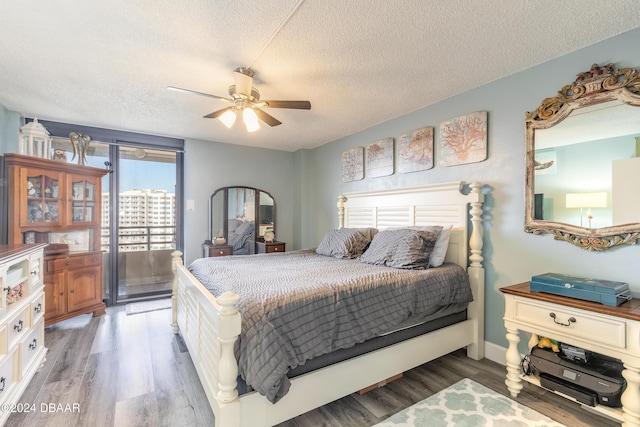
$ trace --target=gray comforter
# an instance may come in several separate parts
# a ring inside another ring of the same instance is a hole
[[[366,264],[357,260],[339,259],[318,255],[312,250],[281,253],[196,259],[188,268],[200,282],[217,297],[226,291],[232,291],[240,295],[239,309],[242,317],[242,330],[236,350],[240,374],[246,383],[274,403],[287,393],[290,383],[286,375],[289,370],[314,357],[339,349],[350,347],[387,331],[414,313],[428,314],[450,304],[471,302],[472,297],[466,272],[458,266],[450,264],[435,269],[421,270],[405,270]]]

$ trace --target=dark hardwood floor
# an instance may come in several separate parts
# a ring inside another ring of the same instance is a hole
[[[45,366],[35,376],[20,401],[36,411],[13,413],[5,425],[15,427],[49,426],[131,427],[136,426],[213,426],[214,418],[185,347],[170,329],[170,310],[161,310],[131,315],[126,314],[124,307],[111,307],[103,317],[95,318],[85,315],[56,324],[46,329],[45,344],[49,349]],[[502,394],[508,395],[504,381],[505,367],[488,360],[474,361],[465,357],[464,352],[456,352],[405,373],[402,378],[363,395],[355,393],[284,423],[280,427],[308,427],[369,426],[385,419],[392,414],[441,390],[463,378],[468,377]],[[578,405],[527,383],[517,401],[569,426],[619,426],[619,424],[587,412]]]

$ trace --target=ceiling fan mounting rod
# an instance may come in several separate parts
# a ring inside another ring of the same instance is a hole
[[[253,78],[255,74],[253,70],[249,68],[245,67],[239,67],[233,70],[236,72],[247,76],[251,78]]]

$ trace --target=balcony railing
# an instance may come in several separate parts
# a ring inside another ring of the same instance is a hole
[[[157,226],[118,226],[118,246],[120,252],[146,251],[175,248],[175,226],[168,226],[161,225]],[[101,247],[103,251],[109,252],[110,236],[108,227],[102,227],[101,236]]]

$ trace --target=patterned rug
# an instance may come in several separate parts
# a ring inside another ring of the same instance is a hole
[[[564,426],[537,412],[469,379],[463,379],[457,383],[394,415],[374,427],[395,427],[399,426],[416,427],[474,427],[478,426],[511,427],[537,426],[544,427],[564,427]]]

